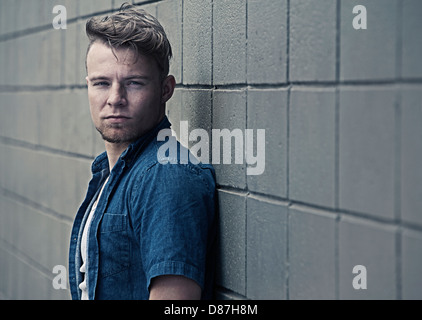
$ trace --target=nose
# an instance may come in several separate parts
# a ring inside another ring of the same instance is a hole
[[[124,87],[118,84],[114,84],[110,89],[108,98],[107,103],[108,105],[116,107],[120,107],[126,105],[127,101],[126,95],[126,91]]]

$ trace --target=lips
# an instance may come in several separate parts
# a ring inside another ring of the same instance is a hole
[[[104,118],[107,119],[129,119],[131,118],[126,116],[120,115],[111,115]]]
[[[112,123],[122,123],[127,121],[131,118],[126,116],[120,115],[111,115],[106,117],[103,119],[107,120]]]

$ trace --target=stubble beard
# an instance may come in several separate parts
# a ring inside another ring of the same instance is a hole
[[[131,128],[127,128],[120,124],[115,124],[111,125],[101,125],[95,129],[100,133],[103,140],[112,143],[131,143],[135,141],[140,137],[139,133],[135,130]]]

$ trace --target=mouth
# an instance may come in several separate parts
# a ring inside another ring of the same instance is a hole
[[[130,120],[131,118],[126,116],[120,115],[109,115],[111,116],[104,117],[104,119],[110,121],[108,122],[117,123],[121,123]]]

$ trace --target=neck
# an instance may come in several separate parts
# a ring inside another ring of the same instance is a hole
[[[110,173],[120,156],[123,152],[130,144],[131,143],[111,143],[106,141],[105,143],[105,147],[107,154],[109,165],[109,167]]]

